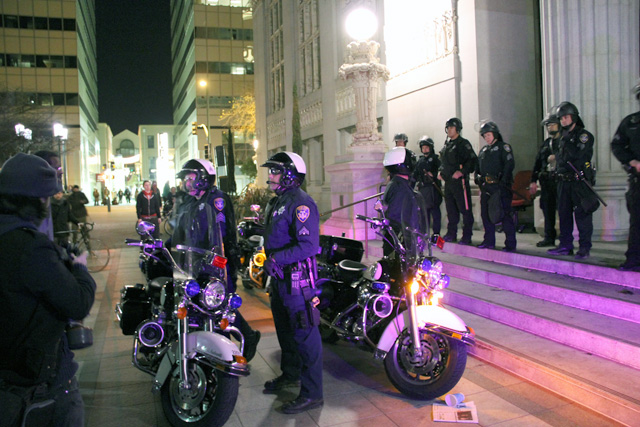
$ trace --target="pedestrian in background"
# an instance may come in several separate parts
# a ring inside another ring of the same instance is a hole
[[[427,220],[433,234],[440,234],[441,226],[441,215],[440,206],[443,200],[442,196],[441,181],[437,178],[439,169],[441,164],[439,157],[435,152],[434,147],[434,141],[429,137],[425,135],[419,140],[419,145],[422,155],[419,159],[415,168],[414,175],[414,180],[417,184],[416,188],[422,194],[425,204],[427,216]]]
[[[51,198],[51,211],[54,235],[54,241],[63,246],[67,244],[69,240],[69,222],[73,223],[77,226],[80,221],[73,214],[71,206],[67,198],[64,197],[62,192],[58,192]],[[56,234],[60,232],[62,234]]]
[[[629,225],[628,248],[625,254],[626,260],[618,268],[623,271],[640,271],[640,111],[629,115],[622,120],[615,134],[611,143],[612,152],[621,163],[629,176],[629,186],[626,195],[626,202],[629,213]],[[639,102],[640,100],[640,79],[631,91]]]
[[[60,160],[57,153],[45,150],[41,150],[33,154],[43,159],[56,171],[58,182],[58,189],[63,192],[62,179],[63,172]],[[54,238],[53,231],[53,224],[51,214],[50,204],[48,207],[47,205],[48,214],[39,225],[39,231],[46,234],[52,242]]]
[[[97,188],[94,188],[93,193],[94,202],[94,206],[99,206],[100,198],[100,194]]]
[[[131,199],[131,192],[129,188],[130,187],[125,187],[124,194],[125,198],[127,203],[130,203]]]
[[[86,252],[79,255],[69,254],[56,245],[44,234],[37,231],[40,223],[47,215],[50,196],[61,191],[56,171],[41,157],[20,153],[6,161],[0,172],[0,299],[5,304],[0,314],[0,321],[4,326],[0,334],[0,413],[4,425],[20,425],[27,404],[43,405],[32,414],[41,418],[25,420],[27,425],[84,426],[84,406],[75,375],[78,367],[68,346],[65,330],[68,318],[81,319],[88,315],[94,300],[96,285],[86,267]],[[47,404],[47,400],[53,400],[53,404]]]
[[[594,139],[593,135],[585,129],[584,124],[575,105],[566,101],[559,104],[554,111],[560,120],[563,132],[556,158],[558,186],[558,211],[560,231],[559,246],[547,252],[552,255],[573,255],[573,239],[574,217],[579,233],[579,249],[574,259],[587,259],[590,255],[591,241],[593,230],[592,214],[598,208],[599,204],[584,183],[579,180],[581,175],[593,185],[595,181],[595,172],[591,165],[591,161],[593,153]],[[569,164],[579,170],[577,174]]]
[[[271,307],[278,340],[282,351],[280,365],[282,374],[276,378],[265,382],[264,393],[275,393],[288,387],[300,385],[299,395],[294,399],[283,404],[281,409],[283,413],[294,414],[306,411],[323,405],[322,372],[322,345],[318,327],[320,318],[313,286],[315,279],[312,266],[319,247],[319,214],[315,201],[300,188],[306,174],[306,165],[300,156],[291,152],[279,152],[269,158],[261,167],[269,167],[267,184],[277,195],[270,201],[265,218],[264,245],[267,257],[264,266],[266,272],[271,277],[272,291],[270,295]]]
[[[513,172],[515,163],[511,146],[504,141],[496,123],[488,121],[481,125],[480,133],[487,144],[480,151],[478,155],[478,166],[476,181],[480,188],[481,217],[484,229],[483,242],[477,247],[483,249],[495,249],[495,224],[501,222],[506,237],[503,251],[516,252],[516,231],[511,207],[512,197]],[[492,197],[497,204],[490,206]]]
[[[153,237],[157,239],[160,235],[159,227],[161,219],[161,208],[159,196],[152,191],[151,183],[148,179],[143,182],[143,191],[139,193],[136,202],[136,209],[138,221],[137,222],[145,221],[154,224],[155,226],[153,233]]]
[[[447,140],[440,154],[441,165],[440,170],[440,176],[445,182],[444,196],[448,222],[447,231],[444,240],[448,242],[457,242],[457,230],[461,214],[463,219],[462,237],[459,244],[464,245],[470,245],[474,220],[472,209],[469,175],[476,170],[477,157],[469,141],[461,136],[462,124],[458,118],[450,118],[445,125],[445,131],[447,135]]]
[[[558,150],[561,137],[560,128],[560,120],[555,114],[549,113],[545,119],[541,123],[547,130],[549,137],[545,139],[536,157],[532,172],[529,190],[531,195],[535,195],[538,189],[536,181],[540,181],[540,207],[543,213],[544,219],[544,239],[536,244],[537,247],[555,246],[555,240],[557,235],[555,227],[556,220],[557,200],[557,184],[555,179],[556,169],[556,154]]]
[[[77,221],[84,224],[87,220],[88,213],[85,205],[90,202],[86,196],[80,189],[79,185],[75,185],[72,187],[72,191],[68,198],[73,214]]]

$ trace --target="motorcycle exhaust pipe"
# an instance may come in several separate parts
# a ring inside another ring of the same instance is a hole
[[[375,315],[381,318],[386,318],[392,313],[393,309],[393,303],[391,299],[387,294],[381,294],[373,298],[372,303],[372,309]]]
[[[156,322],[152,321],[148,321],[139,327],[138,332],[138,339],[144,346],[149,347],[155,347],[159,345],[163,340],[165,335],[164,330],[160,324]]]

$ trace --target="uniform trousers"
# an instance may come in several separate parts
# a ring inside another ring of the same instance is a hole
[[[502,220],[502,227],[506,237],[505,242],[505,248],[515,251],[516,245],[516,233],[514,219],[511,208],[512,194],[508,188],[502,187],[498,184],[483,184],[481,194],[481,214],[484,230],[484,234],[483,243],[487,245],[495,246],[495,233],[496,225],[489,220],[489,211],[488,202],[491,195],[498,191],[500,192],[500,197],[504,214]]]
[[[317,325],[302,327],[299,321],[302,311],[306,316],[306,304],[303,295],[293,295],[289,293],[290,285],[287,280],[278,280],[271,277],[273,287],[270,296],[272,312],[278,340],[282,351],[281,360],[281,369],[284,377],[289,380],[301,380],[300,398],[323,399],[322,380],[322,345],[319,330]]]
[[[629,189],[626,194],[626,202],[629,213],[629,218],[630,224],[628,242],[628,249],[626,253],[626,264],[633,266],[640,266],[640,177],[635,177],[630,180]]]
[[[557,201],[557,183],[553,180],[540,178],[540,185],[541,189],[540,194],[540,207],[543,213],[544,219],[544,238],[550,240],[555,240],[557,236],[555,225],[556,221]]]
[[[558,184],[558,213],[560,230],[559,243],[559,247],[573,249],[573,238],[574,216],[579,235],[579,248],[585,250],[589,251],[593,243],[591,242],[593,231],[592,214],[585,212],[580,203],[585,194],[588,189],[585,189],[586,184],[580,181],[560,181]]]
[[[463,229],[462,240],[470,240],[472,235],[472,231],[474,220],[472,209],[470,188],[468,178],[464,178],[447,180],[445,184],[445,203],[448,221],[447,230],[447,236],[456,237],[457,233],[457,229],[460,219],[461,213],[463,218]],[[465,193],[463,185],[463,180],[466,187],[466,197],[467,201],[465,205]]]

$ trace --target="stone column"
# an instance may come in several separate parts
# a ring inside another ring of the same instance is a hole
[[[597,169],[597,190],[610,206],[600,208],[594,215],[594,231],[593,240],[625,240],[628,233],[628,214],[625,203],[626,178],[619,163],[611,154],[610,143],[619,122],[627,115],[637,110],[637,105],[629,91],[638,78],[639,62],[638,48],[639,32],[638,19],[640,6],[638,1],[610,0],[591,0],[571,1],[541,0],[541,35],[543,86],[543,102],[546,112],[554,105],[566,100],[576,104],[586,127],[595,137],[593,162]],[[541,224],[540,215],[536,214],[536,223]]]
[[[347,153],[336,158],[336,163],[325,167],[326,172],[331,175],[332,209],[336,209],[347,204],[361,200],[377,193],[383,180],[382,159],[387,148],[378,129],[376,109],[379,79],[387,80],[390,76],[387,67],[381,64],[376,56],[379,45],[376,41],[359,41],[350,43],[347,47],[349,54],[347,63],[340,67],[339,74],[342,78],[352,82],[355,98],[356,120],[356,130],[351,143],[347,148]],[[355,214],[365,214],[372,216],[375,212],[372,207],[375,201],[371,201],[335,211],[322,227],[323,234],[340,235],[361,240],[368,238],[375,238],[375,234],[371,232],[364,222],[354,220]]]

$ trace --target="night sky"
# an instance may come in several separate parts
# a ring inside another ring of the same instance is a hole
[[[115,136],[126,128],[137,134],[139,124],[172,124],[171,100],[170,27],[169,0],[100,0],[96,2],[96,17],[99,121],[108,124]]]

